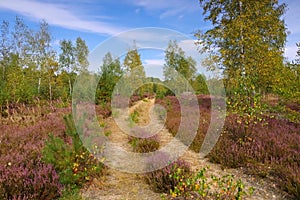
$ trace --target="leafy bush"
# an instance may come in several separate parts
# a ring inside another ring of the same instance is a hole
[[[151,186],[154,191],[168,193],[175,188],[178,184],[180,180],[179,180],[173,175],[179,172],[182,177],[189,177],[190,172],[190,168],[187,162],[183,160],[179,159],[174,162],[169,164],[161,169],[146,173],[144,176],[147,183]],[[148,165],[149,169],[156,169],[156,165],[161,162],[165,162],[168,163],[168,156],[162,153],[162,154],[154,158],[149,160]]]
[[[129,120],[135,123],[138,123],[139,121],[139,112],[135,110],[134,111],[134,112],[130,114],[130,119]]]
[[[143,153],[147,153],[157,151],[155,150],[159,149],[159,139],[157,135],[152,136],[148,137],[150,135],[142,129],[136,127],[133,129],[134,133],[137,137],[131,136],[128,137],[128,141],[130,145],[131,144],[132,147],[134,152]]]
[[[104,165],[100,162],[91,154],[88,151],[83,145],[77,133],[72,120],[71,115],[64,117],[67,128],[66,133],[72,139],[71,144],[64,142],[64,140],[59,137],[56,137],[52,135],[49,136],[49,140],[47,140],[45,146],[43,150],[43,161],[52,164],[58,172],[60,177],[60,182],[67,186],[72,188],[82,186],[86,182],[90,180],[90,178],[99,175]]]
[[[157,151],[155,150],[159,149],[159,143],[157,135],[147,138],[138,138],[130,136],[129,139],[129,143],[132,145],[133,149],[134,152],[143,153],[147,153]]]
[[[208,178],[205,176],[206,168],[202,168],[198,173],[193,174],[189,177],[184,177],[179,169],[171,176],[177,180],[178,180],[178,184],[170,192],[171,199],[181,197],[191,199],[238,199],[236,200],[242,199],[242,196],[248,194],[244,189],[244,185],[240,180],[234,181],[233,176],[231,175],[226,175],[222,177],[211,176],[211,178]],[[249,188],[249,194],[252,194],[253,188]]]

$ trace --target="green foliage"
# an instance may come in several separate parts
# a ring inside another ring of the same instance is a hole
[[[285,67],[282,68],[280,72],[280,76],[275,76],[278,80],[278,84],[274,87],[272,89],[273,92],[281,97],[283,100],[291,102],[300,103],[300,64],[294,63],[287,62],[286,64],[285,62]]]
[[[139,70],[141,74],[138,74],[142,77],[145,77],[145,73],[143,68],[141,59],[140,54],[139,54],[136,46],[134,46],[133,49],[129,50],[126,55],[123,64],[127,71],[132,71],[136,69],[140,69]]]
[[[162,162],[166,162],[167,166],[157,170],[150,172],[146,173],[144,176],[146,180],[154,190],[159,192],[168,193],[173,190],[178,184],[178,183],[183,180],[177,178],[179,175],[184,178],[189,177],[190,173],[190,168],[188,164],[184,161],[180,159],[172,163],[168,163],[168,158],[164,155],[162,155],[155,159],[167,159],[165,160],[153,160],[149,161],[149,166],[154,165],[154,167],[157,162],[161,163]]]
[[[99,175],[103,167],[103,164],[97,160],[97,158],[90,154],[88,150],[83,146],[78,134],[77,133],[72,119],[70,115],[64,117],[66,126],[66,135],[72,139],[72,144],[67,143],[62,139],[60,137],[56,137],[50,134],[49,138],[46,142],[43,151],[43,160],[44,162],[52,164],[59,173],[60,178],[60,182],[68,188],[73,188],[80,187],[91,178]]]
[[[74,55],[75,53],[76,62],[76,66],[80,72],[87,72],[89,63],[87,58],[89,53],[89,50],[85,42],[82,38],[78,37],[76,40],[75,50],[73,51],[75,51]]]
[[[66,101],[70,99],[72,89],[72,85],[78,71],[86,71],[88,64],[87,60],[88,50],[84,40],[77,38],[75,47],[70,40],[61,40],[61,48],[62,52],[59,55],[52,47],[52,38],[48,23],[43,20],[39,25],[38,31],[29,29],[20,17],[16,17],[15,23],[12,28],[9,23],[5,21],[1,24],[0,45],[0,106],[7,102],[12,103],[33,103],[37,98],[41,100],[55,100],[60,99]]]
[[[80,190],[77,188],[68,188],[64,190],[63,191],[61,197],[60,196],[59,200],[84,200],[80,193]]]
[[[205,175],[205,171],[206,173],[207,168],[203,168],[198,172],[186,178],[182,173],[181,169],[177,169],[171,176],[178,181],[177,185],[169,192],[172,197],[181,197],[195,199],[233,199],[240,200],[243,196],[247,195],[251,195],[254,189],[251,187],[247,193],[245,187],[241,180],[235,181],[232,175],[227,175],[220,177],[212,176],[209,180]]]
[[[146,87],[142,87],[137,90],[136,86],[142,86],[145,81],[146,76],[144,68],[142,64],[141,57],[138,51],[136,46],[134,46],[132,50],[131,48],[127,53],[124,60],[123,65],[125,67],[125,71],[127,72],[124,77],[124,82],[125,80],[126,87],[123,88],[121,92],[128,96],[132,91],[136,91],[134,95],[144,96],[142,95],[147,92],[145,91]]]
[[[108,52],[104,57],[103,60],[103,64],[100,68],[100,70],[99,75],[100,73],[99,82],[96,94],[98,101],[103,102],[110,102],[113,91],[116,84],[118,80],[119,80],[123,73],[119,59],[113,59],[111,53]],[[122,91],[116,91],[118,93]]]
[[[165,51],[165,57],[164,74],[165,80],[169,82],[178,92],[188,91],[189,89],[187,85],[187,83],[193,81],[191,80],[195,78],[196,68],[196,62],[193,58],[189,56],[189,57],[186,56],[184,51],[178,45],[176,41],[169,41],[168,47]],[[179,74],[185,78],[185,79],[179,77],[175,72],[175,70]],[[176,80],[176,85],[172,82]]]
[[[95,95],[97,84],[97,77],[95,74],[87,72],[81,72],[79,76],[78,74],[75,84],[74,82],[74,88],[72,92],[72,101],[77,103],[79,102],[94,103],[95,101]]]
[[[286,30],[282,15],[284,14],[286,5],[267,0],[261,1],[248,1],[244,0],[236,1],[221,1],[199,0],[204,11],[205,20],[210,21],[214,27],[205,32],[196,34],[199,39],[199,45],[203,46],[202,52],[210,52],[214,61],[223,70],[224,78],[224,82],[227,92],[227,96],[236,99],[236,102],[240,102],[241,107],[250,107],[252,99],[257,98],[252,94],[272,91],[285,81],[281,72],[284,68],[283,61],[283,50],[286,39]],[[236,96],[233,94],[244,91]],[[245,100],[245,98],[250,98],[250,102]]]
[[[194,90],[196,93],[197,94],[209,94],[208,87],[207,88],[206,78],[204,74],[200,74],[196,76],[195,80],[192,81],[192,86]]]
[[[165,59],[166,63],[164,67],[164,75],[166,80],[176,78],[171,76],[173,75],[169,73],[169,69],[171,68],[176,70],[177,71],[188,80],[191,80],[195,75],[196,70],[195,66],[196,64],[194,60],[190,57],[185,57],[185,52],[179,47],[176,41],[169,41],[168,47],[165,51]]]
[[[157,138],[157,137],[154,136],[149,138],[138,138],[130,136],[129,138],[129,142],[133,148],[134,153],[135,152],[142,153],[146,153],[153,152],[159,149],[159,142]]]
[[[72,159],[72,150],[71,146],[65,144],[65,143],[61,138],[53,136],[51,133],[49,136],[49,140],[46,142],[45,147],[43,150],[43,160],[47,163],[55,163],[55,168],[59,171],[63,171],[66,169],[71,168],[70,164]]]
[[[287,102],[280,102],[277,106],[267,105],[266,109],[271,113],[276,113],[276,115],[280,116],[280,118],[288,119],[290,122],[299,123],[300,123],[300,111],[299,113],[300,108],[299,104],[287,100]],[[273,117],[275,117],[274,115]],[[293,108],[290,108],[291,107]]]
[[[138,123],[139,121],[139,112],[137,110],[133,110],[135,111],[131,113],[129,117],[129,121],[134,123]]]
[[[246,125],[253,121],[262,121],[262,116],[261,118],[263,107],[263,105],[261,101],[261,95],[253,90],[248,90],[246,84],[246,80],[240,82],[240,86],[236,89],[234,91],[233,95],[229,96],[227,99],[227,107],[230,112],[228,113],[234,113],[239,115],[243,120]]]

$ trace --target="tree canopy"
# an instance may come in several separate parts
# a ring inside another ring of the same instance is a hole
[[[283,65],[283,55],[286,38],[286,28],[282,16],[285,12],[286,4],[279,4],[278,1],[269,0],[257,1],[240,0],[228,1],[218,1],[200,0],[200,3],[203,8],[203,12],[206,21],[210,21],[213,27],[203,33],[199,32],[197,35],[199,39],[199,44],[204,46],[203,51],[211,51],[215,53],[219,65],[223,70],[226,81],[226,89],[239,87],[240,83],[239,79],[243,79],[242,81],[248,83],[247,87],[257,89],[261,89],[265,91],[274,88],[278,82],[274,76],[278,70],[282,69]]]
[[[198,44],[202,48],[201,52],[210,52],[214,62],[217,62],[217,66],[223,71],[225,87],[229,98],[236,101],[237,104],[242,104],[251,109],[255,105],[260,105],[255,103],[259,94],[277,91],[283,80],[283,75],[280,71],[285,70],[283,53],[286,40],[286,29],[284,21],[282,17],[286,9],[286,4],[281,4],[277,1],[269,0],[256,1],[240,0],[226,1],[200,0],[205,20],[211,22],[213,27],[204,32],[199,31],[196,35],[198,38]]]

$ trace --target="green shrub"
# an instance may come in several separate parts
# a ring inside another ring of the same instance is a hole
[[[70,188],[80,187],[86,182],[90,180],[91,178],[99,175],[104,165],[96,159],[83,145],[77,133],[73,123],[70,115],[65,117],[66,128],[66,133],[72,140],[71,144],[67,143],[62,139],[60,137],[56,137],[50,134],[49,139],[46,141],[45,146],[42,152],[43,156],[42,158],[44,162],[52,164],[59,174],[61,183]]]
[[[160,169],[149,172],[144,175],[146,182],[150,185],[153,190],[159,192],[168,193],[173,190],[178,184],[180,180],[174,175],[179,175],[183,178],[189,177],[190,172],[190,168],[187,162],[183,161],[185,160],[178,160],[169,164],[166,166]],[[149,166],[150,164],[149,169],[153,168],[156,169],[155,165],[160,162],[165,162],[169,159],[164,159],[167,155],[162,154],[156,158],[152,158],[156,160],[154,160],[150,159],[148,164]]]
[[[135,110],[134,112],[130,114],[130,121],[135,122],[133,123],[138,123],[139,121],[138,116],[139,118],[139,113]]]
[[[178,169],[171,175],[173,179],[177,180],[177,184],[174,188],[170,190],[170,199],[178,198],[191,199],[233,199],[240,200],[243,196],[247,195],[251,195],[253,191],[252,187],[249,188],[248,192],[246,192],[245,187],[241,180],[234,181],[233,176],[231,175],[227,175],[220,177],[212,176],[208,179],[205,175],[207,168],[202,168],[198,173],[190,175],[189,177],[185,177],[182,173],[180,169]]]
[[[151,136],[149,138],[149,133],[146,131],[137,127],[136,126],[133,130],[133,131],[137,137],[129,136],[128,139],[129,145],[130,143],[132,147],[134,152],[142,153],[146,153],[153,152],[159,149],[159,138],[157,135]]]
[[[134,153],[135,152],[142,153],[147,153],[157,151],[155,150],[159,149],[159,142],[157,138],[157,136],[153,136],[148,138],[138,138],[130,136],[129,138],[129,142],[133,148]]]

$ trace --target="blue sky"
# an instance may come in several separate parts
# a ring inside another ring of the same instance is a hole
[[[16,15],[22,17],[27,25],[34,29],[38,28],[38,23],[43,19],[49,23],[51,32],[53,36],[53,46],[57,48],[60,40],[65,39],[75,40],[78,35],[84,39],[91,50],[95,49],[98,44],[115,35],[134,28],[153,27],[157,27],[171,29],[185,34],[191,40],[186,40],[179,44],[190,48],[193,43],[193,33],[200,29],[205,30],[209,27],[209,23],[203,21],[202,11],[197,0],[103,0],[14,0],[0,0],[0,20],[9,20],[13,24]],[[290,59],[294,59],[297,48],[295,43],[300,41],[300,27],[299,23],[300,15],[300,2],[296,0],[288,0],[284,1],[280,1],[288,4],[288,9],[284,18],[290,33],[288,37],[288,41],[286,45],[286,51],[285,55]],[[148,51],[143,58],[143,62],[147,64],[161,65],[163,62],[163,51]],[[147,38],[151,41],[151,35]]]

